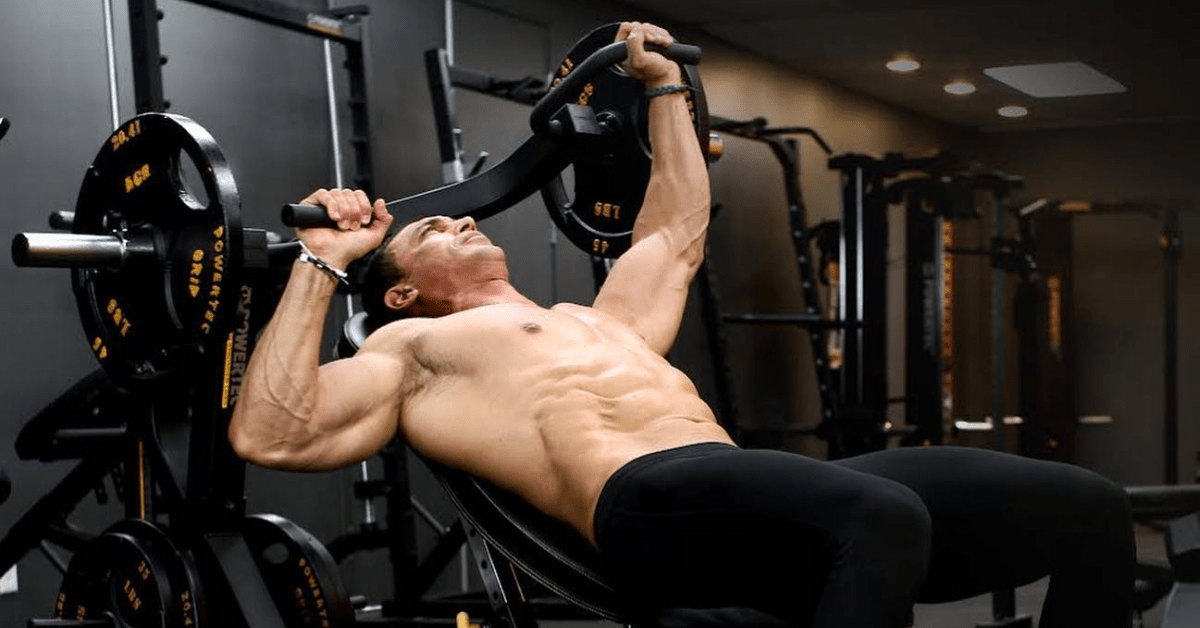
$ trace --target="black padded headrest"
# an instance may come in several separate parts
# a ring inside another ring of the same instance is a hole
[[[373,330],[372,326],[365,311],[351,315],[343,325],[342,334],[335,348],[335,358],[346,358],[355,354]]]

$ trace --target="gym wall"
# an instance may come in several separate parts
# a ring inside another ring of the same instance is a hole
[[[278,221],[278,206],[333,182],[320,41],[177,0],[160,0],[165,88],[171,111],[192,117],[214,135],[232,164],[241,195],[244,224],[286,233]],[[48,212],[72,208],[84,172],[110,131],[101,4],[66,0],[44,0],[7,5],[0,27],[0,116],[12,118],[13,128],[0,146],[0,185],[7,209],[0,214],[0,234],[45,230]],[[679,39],[704,46],[703,76],[711,111],[730,118],[765,116],[773,125],[802,125],[816,128],[838,152],[910,151],[960,144],[964,136],[953,129],[810,78],[665,21]],[[368,72],[377,195],[392,200],[441,185],[433,116],[424,76],[423,51],[445,45],[443,4],[440,0],[368,1]],[[711,168],[715,197],[724,207],[711,228],[712,261],[720,279],[723,310],[731,312],[796,312],[801,303],[787,223],[780,169],[763,145],[727,136],[725,157]],[[0,395],[8,409],[0,426],[0,442],[11,443],[24,422],[96,366],[83,336],[66,270],[18,269],[8,262],[0,264],[0,283],[7,293],[0,314],[5,351],[0,356]],[[483,3],[455,2],[455,62],[465,67],[509,77],[548,72],[579,37],[600,24],[623,19],[655,19],[614,2],[502,0]],[[730,353],[741,417],[748,426],[812,426],[820,415],[806,335],[793,329],[730,329]],[[591,300],[593,282],[587,258],[561,238],[553,246],[549,219],[537,198],[482,225],[509,253],[514,283],[539,302]],[[297,475],[252,468],[247,482],[248,511],[282,513],[324,540],[354,528],[361,514],[350,489],[358,468],[323,474]],[[494,165],[528,136],[527,108],[458,89],[456,99],[468,162],[485,149]],[[30,555],[19,564],[19,594],[0,597],[0,618],[47,616],[60,578],[42,556]],[[67,471],[70,465],[20,461],[4,446],[0,459],[14,479],[14,495],[0,509],[0,530],[5,530]],[[815,145],[802,139],[803,186],[811,223],[838,216],[839,182]],[[696,380],[703,396],[713,401],[713,372],[694,294],[672,360]],[[377,599],[388,590],[384,556],[377,552],[346,564],[348,588]],[[126,5],[114,0],[122,119],[134,115]],[[413,465],[415,494],[439,516],[449,520],[452,510],[419,465]],[[96,531],[119,516],[119,508],[92,506],[89,501],[73,521]],[[902,335],[894,334],[888,366],[894,386],[903,383]],[[825,446],[812,438],[788,437],[778,445],[821,457]],[[891,259],[902,259],[902,222],[893,225]],[[894,299],[902,292],[902,264],[888,276]],[[289,0],[288,4],[309,9],[324,9],[324,0]],[[458,576],[447,573],[440,586],[458,587]],[[899,330],[903,319],[888,321]]]
[[[1163,252],[1158,243],[1163,229],[1161,219],[1144,215],[1081,215],[1074,218],[1074,315],[1066,320],[1075,327],[1077,355],[1077,406],[1081,415],[1112,416],[1112,425],[1081,425],[1076,438],[1077,462],[1125,484],[1153,484],[1165,482],[1163,339]],[[1200,124],[1176,121],[1095,129],[1067,129],[979,134],[971,148],[982,160],[998,168],[1025,176],[1026,185],[1021,197],[1159,203],[1200,198],[1200,186],[1194,175]],[[1184,239],[1179,271],[1178,401],[1179,405],[1178,478],[1183,484],[1196,481],[1200,434],[1196,419],[1200,414],[1200,391],[1190,384],[1200,377],[1200,333],[1189,323],[1200,311],[1200,259],[1187,251],[1200,227],[1200,216],[1196,211],[1181,213],[1179,227]]]

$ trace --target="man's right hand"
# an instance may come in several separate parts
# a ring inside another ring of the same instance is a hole
[[[393,219],[381,198],[372,203],[362,190],[336,189],[330,190],[318,189],[303,200],[299,204],[324,207],[330,218],[339,224],[337,229],[321,228],[297,229],[297,236],[315,256],[340,269],[344,269],[352,262],[379,247]]]
[[[644,84],[648,89],[670,84],[680,84],[682,80],[682,73],[677,63],[660,54],[645,50],[645,44],[654,44],[666,47],[676,42],[668,31],[653,24],[636,22],[624,22],[619,26],[615,41],[626,41],[628,46],[628,56],[622,67],[631,77]]]

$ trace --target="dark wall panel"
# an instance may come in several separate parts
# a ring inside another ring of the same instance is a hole
[[[1164,481],[1164,419],[1165,401],[1163,366],[1163,255],[1160,247],[1161,217],[1137,214],[1119,215],[1079,215],[1074,220],[1075,309],[1072,317],[1077,344],[1076,401],[1080,414],[1112,416],[1112,425],[1082,425],[1077,436],[1078,461],[1124,483],[1156,483]],[[1136,124],[1103,129],[1048,129],[1035,132],[984,135],[980,139],[979,152],[999,167],[1027,177],[1025,196],[1037,198],[1143,201],[1149,203],[1190,203],[1194,209],[1181,215],[1184,251],[1179,271],[1179,403],[1178,476],[1183,483],[1195,481],[1200,443],[1200,396],[1192,385],[1200,359],[1200,338],[1188,321],[1194,319],[1199,297],[1196,256],[1188,253],[1189,235],[1200,229],[1200,190],[1192,174],[1198,164],[1194,148],[1200,137],[1200,127],[1193,122]]]

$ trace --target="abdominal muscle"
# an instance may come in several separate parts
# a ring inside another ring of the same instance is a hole
[[[553,311],[526,305],[496,305],[457,314],[438,320],[410,343],[416,362],[429,373],[425,382],[403,405],[401,424],[406,440],[419,452],[439,462],[463,470],[517,494],[542,511],[571,525],[594,545],[593,512],[606,480],[622,465],[644,454],[701,442],[732,442],[688,380],[625,326],[588,308],[560,305]]]

